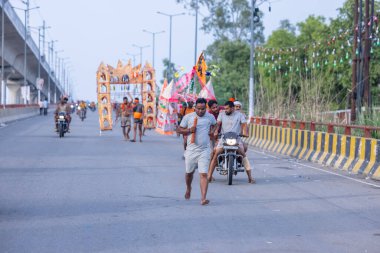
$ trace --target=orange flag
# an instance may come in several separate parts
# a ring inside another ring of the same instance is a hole
[[[202,87],[206,85],[206,75],[207,67],[206,62],[204,57],[204,53],[202,52],[198,59],[197,63],[195,67],[198,78],[199,81],[202,86]]]

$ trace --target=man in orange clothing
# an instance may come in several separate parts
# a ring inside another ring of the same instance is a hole
[[[136,97],[133,104],[134,104],[133,110],[134,126],[134,130],[133,134],[134,136],[133,140],[130,141],[132,142],[136,142],[137,127],[138,127],[139,133],[139,139],[141,143],[142,141],[142,127],[144,115],[144,105],[139,102],[139,98]]]

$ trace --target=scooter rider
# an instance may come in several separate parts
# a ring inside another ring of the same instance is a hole
[[[237,134],[241,134],[242,136],[246,136],[245,130],[247,122],[243,114],[239,112],[235,111],[234,104],[232,101],[227,101],[225,104],[225,110],[219,113],[217,121],[217,125],[214,131],[214,137],[217,138],[219,131],[220,126],[222,135],[228,132],[233,132]],[[241,138],[238,139],[239,145],[238,153],[244,157],[242,162],[247,174],[249,183],[255,183],[255,181],[251,174],[251,167],[248,159],[246,156]],[[216,165],[218,156],[220,154],[223,152],[223,138],[220,138],[216,147],[212,161],[211,159],[208,175],[208,179],[210,183],[212,180],[212,175]]]
[[[71,115],[70,117],[71,109],[69,104],[68,106],[68,98],[67,96],[63,96],[61,100],[57,105],[54,115],[56,130],[58,129],[57,125],[58,115],[60,112],[64,112],[66,113],[67,127],[67,128],[69,132],[69,128],[71,120]]]

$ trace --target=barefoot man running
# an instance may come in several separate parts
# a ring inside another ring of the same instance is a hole
[[[182,120],[180,126],[177,131],[181,134],[188,134],[187,143],[185,154],[186,176],[185,175],[187,189],[185,195],[185,199],[190,199],[191,193],[191,185],[195,169],[198,169],[200,177],[201,199],[201,205],[206,205],[210,202],[206,198],[208,185],[207,176],[211,150],[210,145],[209,135],[216,123],[214,116],[206,112],[206,106],[207,100],[200,98],[196,100],[195,108],[195,112],[186,115]]]

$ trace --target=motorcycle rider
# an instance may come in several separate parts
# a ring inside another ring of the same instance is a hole
[[[61,99],[61,101],[57,104],[56,109],[54,115],[56,131],[58,131],[58,114],[61,112],[65,112],[66,114],[67,126],[67,130],[69,133],[69,128],[71,120],[71,115],[70,117],[71,110],[70,105],[66,102],[68,102],[68,98],[67,96],[63,96]]]
[[[80,110],[83,110],[84,112],[84,118],[86,118],[87,107],[85,102],[82,100],[79,105]],[[80,113],[80,111],[77,112]]]
[[[214,136],[216,139],[219,133],[220,126],[222,135],[228,132],[234,132],[243,136],[246,136],[246,126],[247,122],[243,114],[239,112],[235,111],[234,104],[232,101],[227,101],[225,104],[225,110],[220,112],[218,116],[217,123],[216,127],[214,131]],[[241,138],[238,138],[239,148],[238,153],[243,156],[242,164],[245,168],[248,178],[248,183],[255,183],[255,181],[251,174],[251,167],[248,158],[247,158]],[[218,156],[220,154],[223,152],[223,138],[220,138],[217,145],[215,150],[214,155],[210,163],[208,175],[208,181],[210,182],[213,180],[212,175],[216,165]]]

